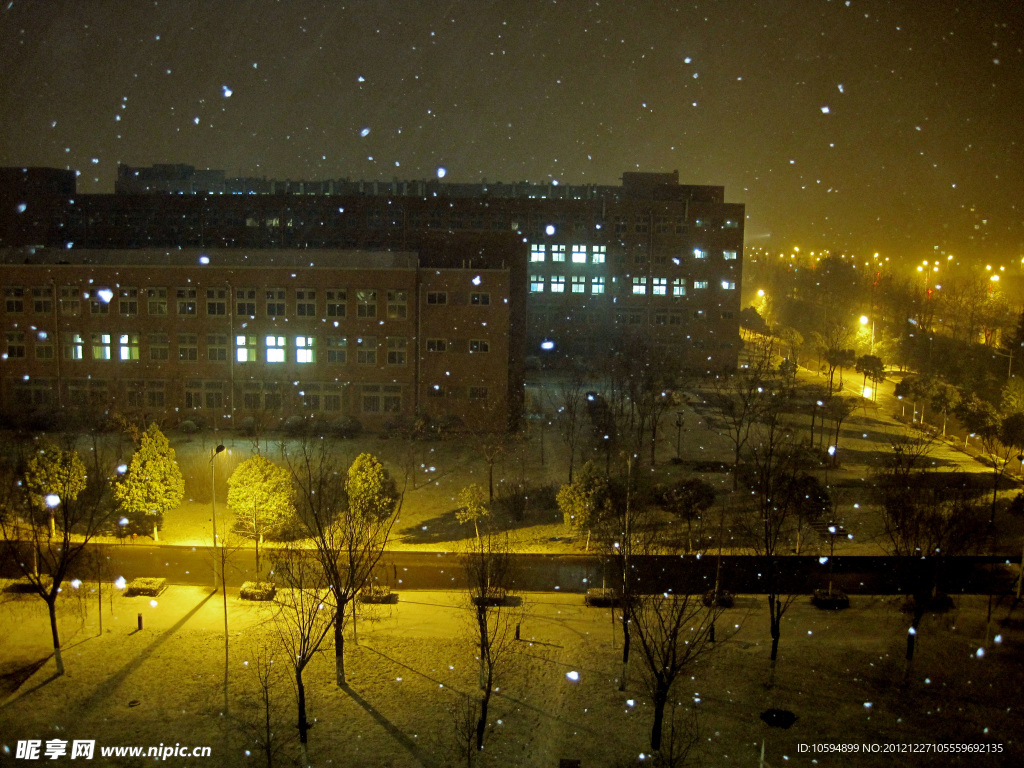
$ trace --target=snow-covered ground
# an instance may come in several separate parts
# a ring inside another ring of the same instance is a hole
[[[741,596],[719,625],[730,637],[678,684],[673,694],[680,713],[697,712],[698,753],[708,765],[756,766],[763,740],[766,760],[775,768],[784,765],[1020,765],[1024,634],[1020,609],[998,604],[986,642],[986,598],[962,596],[952,612],[923,619],[917,657],[906,680],[903,653],[908,622],[894,598],[855,597],[852,608],[842,613],[819,612],[801,597],[786,614],[774,687],[769,688],[767,611],[762,597]],[[18,739],[95,739],[99,745],[210,745],[212,759],[167,758],[166,765],[244,766],[266,765],[258,750],[255,661],[260,647],[277,648],[270,606],[246,603],[229,594],[229,710],[225,716],[222,596],[197,587],[171,587],[155,601],[104,594],[102,637],[98,636],[96,595],[84,584],[85,601],[69,594],[60,607],[67,675],[55,679],[49,656],[46,613],[39,599],[22,598],[0,606],[0,686],[0,765],[28,765],[13,758]],[[309,714],[316,721],[308,740],[312,765],[361,766],[458,766],[453,712],[476,693],[476,664],[466,599],[458,593],[404,592],[398,603],[359,617],[359,644],[347,643],[350,691],[334,686],[332,651],[317,658],[306,672]],[[579,758],[584,766],[631,764],[647,751],[652,711],[641,681],[642,660],[634,645],[627,691],[618,692],[622,638],[607,609],[584,608],[580,595],[527,594],[521,611],[521,637],[492,702],[483,766],[557,766],[559,758]],[[801,744],[927,744],[947,741],[1002,744],[1002,754],[938,755],[799,752]],[[285,654],[277,649],[274,668],[281,670],[272,723],[285,757],[296,754],[294,697]],[[798,718],[790,730],[769,729],[758,716],[769,707],[791,710]],[[152,761],[122,759],[117,765],[143,765]]]

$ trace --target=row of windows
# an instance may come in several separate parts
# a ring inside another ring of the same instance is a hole
[[[379,351],[385,352],[387,365],[406,365],[408,342],[407,337],[385,337],[379,344],[376,336],[347,337],[341,336],[318,337],[302,335],[292,337],[274,334],[264,335],[236,335],[231,343],[227,334],[210,334],[205,337],[205,356],[200,358],[200,337],[196,334],[176,334],[175,359],[186,363],[202,359],[213,362],[226,362],[233,346],[233,360],[239,363],[255,362],[260,359],[271,364],[288,362],[289,356],[296,364],[318,363],[321,340],[324,344],[328,363],[344,364],[349,362],[349,347],[355,351],[354,361],[358,364],[377,365]],[[63,359],[70,360],[130,361],[141,359],[140,333],[113,334],[96,332],[88,335],[88,348],[85,335],[76,333],[65,334],[61,341]],[[148,360],[171,360],[171,334],[155,333],[146,336]],[[10,331],[5,334],[6,349],[3,359],[24,359],[28,356],[26,331]],[[46,331],[35,334],[34,349],[35,360],[53,360],[55,353],[53,339]],[[462,351],[463,345],[444,338],[428,338],[424,344],[425,351],[432,353]],[[465,349],[471,354],[489,353],[489,339],[469,339]]]
[[[235,316],[253,317],[262,314],[270,318],[292,316],[300,318],[311,317],[343,318],[348,317],[350,298],[357,318],[377,318],[380,304],[384,298],[383,315],[392,320],[406,319],[408,311],[408,292],[404,290],[330,289],[323,291],[321,304],[317,289],[295,289],[290,312],[286,288],[261,289],[249,288],[234,289],[234,297],[229,296],[228,288],[210,288],[203,291],[193,287],[170,289],[161,287],[142,289],[128,287],[91,289],[83,292],[78,286],[61,286],[58,291],[57,307],[62,316],[80,316],[84,305],[92,315],[138,316],[142,307],[150,316],[168,316],[172,306],[179,317],[196,317],[202,312],[211,317],[227,316],[233,298]],[[33,313],[51,315],[54,311],[54,289],[50,286],[28,288],[9,286],[4,289],[6,313],[23,313],[28,305]],[[433,305],[445,305],[459,302],[447,292],[429,292],[426,303]],[[490,293],[470,292],[469,305],[490,306]],[[464,301],[465,294],[460,294],[457,299]]]
[[[367,384],[355,386],[353,395],[346,395],[341,384],[334,382],[320,382],[304,383],[287,389],[277,382],[245,382],[236,403],[244,411],[279,411],[284,407],[286,391],[291,390],[289,398],[308,411],[341,412],[349,397],[357,398],[359,412],[366,414],[401,413],[403,404],[402,385]],[[221,381],[187,380],[179,397],[169,397],[170,383],[162,380],[123,381],[115,386],[101,379],[67,381],[68,398],[75,403],[104,407],[116,388],[126,408],[164,408],[172,406],[189,410],[223,410],[227,405],[227,394],[231,385]],[[46,379],[8,380],[14,406],[24,408],[54,407],[57,403],[56,382]],[[450,387],[435,385],[427,388],[427,396],[436,398],[487,400],[488,387]]]
[[[688,284],[692,284],[692,290],[704,290],[710,288],[710,280],[695,280],[691,281],[681,278],[673,279],[670,286],[668,278],[637,276],[632,278],[632,295],[646,295],[649,289],[650,295],[682,297],[687,295]],[[543,293],[546,289],[552,293],[566,293],[567,276],[553,275],[549,277],[534,274],[530,276],[530,293]],[[590,295],[600,295],[605,293],[606,282],[604,277],[568,276],[570,293],[586,293],[589,280]],[[736,290],[736,281],[722,279],[718,286],[723,290]]]
[[[605,264],[607,252],[606,246],[600,245],[591,246],[588,259],[588,245],[573,244],[569,253],[571,262],[577,264]],[[531,244],[530,262],[543,262],[549,260],[553,262],[567,262],[567,246],[560,244],[547,245],[542,243]]]
[[[588,246],[575,244],[570,246],[555,244],[548,245],[541,243],[531,244],[530,263],[546,262],[563,263],[568,261],[575,264],[606,264],[607,252],[606,246],[590,246],[590,251],[588,256]],[[692,252],[693,259],[706,260],[712,253],[705,249],[695,248]],[[738,260],[738,250],[725,250],[720,252],[723,260],[730,261]],[[648,260],[646,254],[641,247],[635,255],[635,261],[642,264]],[[655,263],[668,263],[668,254],[659,254],[655,259]],[[671,259],[677,266],[682,263],[683,255],[677,255]],[[624,262],[624,254],[620,254],[616,261]]]

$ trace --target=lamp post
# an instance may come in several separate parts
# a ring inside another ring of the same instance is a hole
[[[211,497],[212,519],[213,548],[216,555],[217,539],[216,505],[215,490],[215,473],[214,460],[216,456],[225,450],[225,446],[221,444],[211,451],[211,455],[209,463],[211,474]],[[216,558],[214,558],[214,588],[217,589],[217,577]]]
[[[677,411],[675,425],[677,428],[677,459],[681,459],[681,431],[684,423],[683,418],[683,411]]]

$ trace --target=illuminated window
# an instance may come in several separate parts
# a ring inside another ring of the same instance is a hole
[[[25,292],[23,287],[7,287],[4,289],[5,301],[5,308],[7,313],[22,313],[24,310],[24,294]]]
[[[735,290],[736,284],[734,281],[722,280],[720,285],[723,290]]]
[[[343,364],[347,363],[347,338],[338,336],[332,336],[327,338],[328,362],[330,363]]]
[[[488,396],[488,389],[485,387],[469,387],[468,397],[472,400],[486,400]]]
[[[362,318],[373,318],[377,316],[377,298],[376,291],[363,289],[355,292],[357,303],[357,317]]]
[[[475,292],[470,294],[470,305],[485,306],[490,305],[490,297],[489,293],[483,293]]]
[[[530,275],[530,292],[544,292],[545,288],[545,279],[543,275]]]
[[[257,340],[255,336],[241,335],[237,335],[235,340],[236,356],[236,362],[241,363],[256,362],[256,348]]]
[[[83,337],[79,334],[78,333],[66,334],[63,338],[63,357],[67,360],[82,360],[84,357],[84,346]]]
[[[347,291],[344,289],[335,289],[326,291],[327,307],[326,305],[327,317],[340,318],[346,317],[346,311]]]
[[[594,295],[604,294],[605,290],[605,277],[593,277],[591,280],[591,293]]]
[[[404,337],[387,337],[387,365],[405,365],[406,361],[407,339]]]
[[[266,311],[267,317],[283,317],[286,313],[286,293],[284,289],[276,288],[266,289]]]
[[[227,316],[227,289],[223,288],[212,288],[207,290],[206,295],[207,298],[206,311],[207,316]]]
[[[704,280],[699,281],[695,280],[693,283],[693,289],[698,290],[707,289],[709,286],[709,282]]]
[[[585,293],[586,279],[584,276],[571,276],[571,293]]]
[[[677,278],[673,280],[672,286],[673,296],[676,297],[680,297],[685,296],[687,291],[685,279]]]
[[[573,245],[572,248],[571,259],[572,263],[583,264],[587,263],[587,249],[586,245]]]
[[[119,298],[119,314],[128,317],[139,315],[138,296],[138,288],[121,287],[118,292]]]
[[[632,277],[632,293],[635,295],[642,295],[646,294],[647,286],[645,277]]]
[[[447,305],[447,292],[427,292],[427,305]]]
[[[296,358],[296,362],[300,364],[316,363],[315,348],[315,338],[308,336],[295,336]]]
[[[705,259],[707,254],[704,250],[697,248],[696,247],[693,251],[694,258],[699,259]]]
[[[376,337],[363,337],[356,340],[357,358],[357,363],[367,365],[376,365],[377,346]]]
[[[530,262],[545,262],[546,246],[543,244],[531,244],[531,251]]]
[[[407,316],[407,292],[403,290],[389,290],[387,293],[387,317],[391,320],[404,320]]]
[[[663,296],[667,295],[667,278],[659,278],[653,277],[652,294],[658,296]]]
[[[111,360],[111,335],[107,334],[95,332],[91,334],[91,347],[93,360]]]
[[[214,362],[226,362],[228,354],[228,336],[225,334],[211,334],[207,336],[207,360]]]
[[[447,348],[447,343],[446,339],[435,338],[426,340],[426,352],[445,352]]]
[[[265,337],[266,357],[266,363],[281,363],[285,362],[286,354],[286,338],[282,336],[268,335]]]
[[[301,317],[316,317],[316,291],[311,289],[296,289],[296,316]]]
[[[565,289],[565,276],[552,275],[551,278],[551,285],[550,290],[554,293],[562,293]]]
[[[236,316],[256,317],[256,290],[251,288],[247,289],[236,289],[236,303],[235,312]]]
[[[81,295],[78,286],[62,286],[60,290],[60,296],[59,305],[61,315],[68,316],[78,316],[80,313]],[[164,289],[166,298],[166,289]]]
[[[591,260],[593,264],[604,264],[606,261],[606,246],[600,245],[595,245],[592,249]]]
[[[177,314],[180,316],[195,316],[197,313],[197,290],[194,288],[178,288],[176,291],[176,298]]]
[[[53,289],[49,286],[32,288],[33,308],[33,312],[37,314],[52,314],[53,310]]]
[[[21,331],[6,332],[6,355],[7,359],[22,359],[26,357],[25,333]]]
[[[198,336],[195,334],[179,334],[177,338],[178,348],[178,357],[179,361],[188,362],[193,362],[198,360]]]
[[[725,260],[738,260],[738,252],[734,250],[726,250],[728,251],[723,251],[723,255]]]
[[[167,334],[157,333],[155,334],[149,334],[148,338],[149,358],[153,360],[161,361],[169,359],[169,337]]]
[[[566,245],[551,245],[552,262],[565,262],[566,258]]]
[[[471,339],[469,342],[469,353],[485,353],[489,352],[489,344],[488,340],[480,339]]]
[[[123,361],[136,360],[140,360],[140,338],[138,333],[127,333],[119,335],[119,359]]]

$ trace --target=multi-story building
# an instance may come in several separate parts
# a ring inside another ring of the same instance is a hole
[[[47,169],[0,169],[0,246],[44,245],[69,249],[205,248],[283,251],[294,249],[419,252],[442,233],[454,244],[467,236],[507,234],[519,239],[520,249],[433,248],[434,257],[452,268],[469,258],[493,268],[510,270],[510,295],[524,297],[522,314],[513,307],[510,328],[524,331],[527,358],[594,357],[611,349],[628,351],[634,337],[668,348],[683,366],[700,373],[736,368],[740,347],[739,317],[743,256],[744,205],[725,202],[724,187],[678,184],[678,173],[623,173],[621,186],[502,183],[456,184],[441,180],[377,182],[337,180],[299,182],[227,177],[220,171],[198,171],[189,166],[154,166],[146,169],[121,166],[114,195],[68,195],[67,186],[75,177]]]
[[[375,429],[397,416],[427,413],[436,418],[457,416],[467,429],[504,430],[518,419],[522,386],[522,334],[510,320],[517,303],[509,269],[430,263],[429,253],[248,249],[109,250],[20,248],[0,251],[4,300],[0,313],[3,342],[0,370],[0,401],[6,416],[44,416],[85,407],[92,414],[113,412],[223,427],[251,420],[274,426],[297,415],[330,423],[354,416],[366,428]]]

